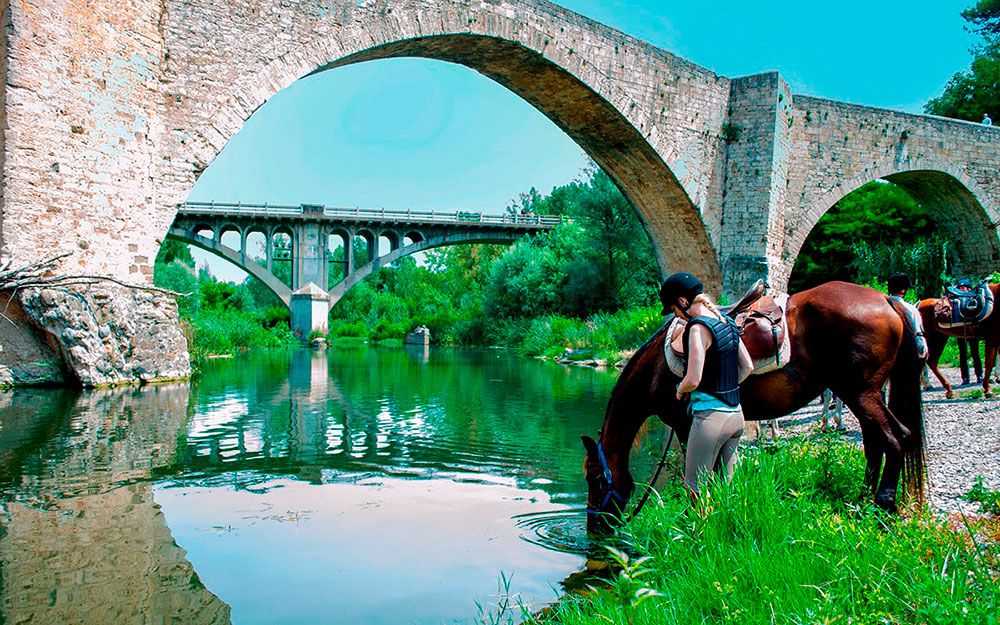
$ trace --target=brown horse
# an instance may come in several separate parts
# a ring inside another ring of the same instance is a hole
[[[968,338],[975,336],[984,339],[985,347],[984,375],[982,381],[984,397],[992,397],[990,382],[993,369],[995,365],[1000,344],[1000,311],[995,311],[981,323],[972,328],[942,328],[937,324],[934,313],[934,306],[940,300],[932,298],[921,301],[918,306],[928,345],[928,356],[927,365],[941,383],[949,399],[953,398],[953,391],[951,386],[941,373],[937,365],[949,336]],[[995,302],[1000,306],[1000,282],[988,285]]]
[[[901,474],[912,491],[922,500],[924,446],[922,404],[919,376],[924,361],[917,356],[916,335],[901,305],[875,289],[842,282],[830,282],[789,297],[786,315],[793,353],[787,365],[770,373],[750,376],[741,386],[741,402],[747,420],[766,420],[786,415],[806,405],[828,388],[843,400],[860,422],[866,461],[865,481],[874,491],[876,505],[890,511],[896,511],[896,493]],[[675,430],[680,441],[685,444],[693,420],[674,393],[679,380],[669,369],[663,356],[666,325],[632,356],[613,390],[598,441],[585,437],[585,471],[588,483],[588,530],[604,531],[610,521],[619,519],[635,486],[628,467],[629,451],[642,423],[653,414]],[[887,380],[891,383],[888,407],[881,393]]]

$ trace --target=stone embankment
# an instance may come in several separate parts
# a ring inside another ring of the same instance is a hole
[[[180,329],[176,303],[167,295],[111,285],[81,287],[35,288],[21,290],[10,310],[8,328],[0,332],[0,384],[76,383],[88,387],[187,378],[191,372],[186,339]]]

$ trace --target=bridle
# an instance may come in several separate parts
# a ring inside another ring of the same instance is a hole
[[[595,508],[588,501],[587,510],[587,515],[595,515],[604,513],[609,502],[613,499],[618,503],[619,509],[623,511],[628,501],[628,496],[621,495],[614,486],[612,478],[612,473],[603,450],[602,443],[598,441],[597,446],[598,458],[601,464],[602,471],[597,478],[603,480],[603,484],[607,486],[607,491],[599,507]]]
[[[589,502],[586,510],[588,515],[606,514],[605,510],[608,504],[612,499],[617,502],[620,510],[624,511],[628,498],[621,495],[613,485],[612,473],[603,450],[600,440],[597,445],[598,458],[601,464],[602,472],[598,477],[607,485],[608,490],[598,508],[594,508]],[[657,468],[646,489],[645,493],[639,503],[630,514],[629,520],[634,519],[638,514],[647,501],[666,460],[666,456],[668,452],[674,436],[674,431],[672,428]]]

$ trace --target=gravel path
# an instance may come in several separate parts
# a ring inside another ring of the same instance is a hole
[[[950,512],[973,511],[978,506],[960,499],[973,485],[977,477],[981,476],[985,485],[992,490],[1000,490],[1000,399],[981,399],[961,398],[981,387],[974,385],[958,387],[960,377],[958,368],[943,369],[942,372],[955,389],[956,400],[947,400],[939,386],[924,392],[924,416],[927,435],[927,459],[930,487],[930,502],[939,509]],[[818,428],[821,410],[820,404],[816,402],[780,420],[783,435],[789,432],[805,432]],[[861,437],[857,420],[845,408],[843,422],[845,427],[844,436],[860,443]],[[995,393],[1000,394],[1000,383],[994,386]]]

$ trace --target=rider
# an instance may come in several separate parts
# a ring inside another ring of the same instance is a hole
[[[739,385],[752,371],[753,363],[733,321],[721,314],[709,297],[704,294],[702,282],[690,273],[678,272],[664,280],[659,293],[664,315],[673,313],[687,321],[684,336],[684,351],[686,358],[686,374],[677,387],[676,397],[681,401],[689,398],[688,409],[693,418],[686,451],[684,484],[693,501],[697,501],[702,474],[715,470],[730,479],[735,464],[737,447],[744,428],[744,420],[739,398]]]
[[[979,341],[978,337],[973,336],[968,338],[957,338],[959,350],[959,360],[962,383],[964,386],[970,384],[970,379],[968,363],[968,356],[971,351],[974,372],[976,373],[977,384],[982,384],[982,374],[983,370],[979,347]],[[970,292],[974,289],[971,281],[967,279],[960,279],[955,284],[956,289],[963,292]]]
[[[904,300],[907,291],[913,287],[910,277],[906,273],[900,272],[890,275],[887,282],[887,289],[891,297],[903,305],[911,322],[916,330],[917,356],[922,359],[928,356],[928,347],[920,314],[916,306]]]

